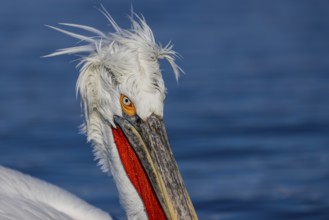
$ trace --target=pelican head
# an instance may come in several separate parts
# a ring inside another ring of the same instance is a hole
[[[80,60],[80,73],[77,83],[77,91],[80,95],[85,119],[83,129],[87,135],[88,141],[92,142],[95,155],[103,171],[112,174],[119,192],[121,203],[124,207],[129,219],[197,219],[196,213],[184,184],[169,144],[163,120],[163,110],[166,91],[159,65],[159,60],[164,59],[169,62],[177,79],[181,70],[175,63],[176,54],[170,45],[163,47],[155,42],[153,34],[144,19],[134,14],[130,18],[132,24],[130,30],[120,28],[109,14],[104,9],[103,13],[107,18],[114,29],[113,33],[106,34],[92,27],[82,25],[63,23],[62,25],[80,29],[91,32],[95,36],[85,36],[54,27],[52,28],[76,38],[86,43],[85,45],[61,49],[48,56],[53,56],[65,54],[87,54]]]

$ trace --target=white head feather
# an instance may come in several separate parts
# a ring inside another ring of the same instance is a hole
[[[85,121],[85,130],[88,136],[88,140],[92,141],[97,145],[99,138],[94,134],[95,124],[95,117],[104,119],[115,127],[113,120],[113,115],[123,115],[119,102],[120,93],[128,96],[135,105],[138,114],[140,118],[145,119],[153,113],[163,116],[163,102],[165,98],[165,88],[161,72],[159,66],[159,59],[166,59],[170,64],[175,74],[176,80],[178,80],[179,74],[182,70],[175,63],[176,52],[172,50],[172,45],[168,44],[164,47],[156,43],[152,31],[143,17],[140,17],[134,13],[129,18],[132,24],[131,29],[121,29],[106,10],[102,11],[116,32],[106,34],[92,27],[81,25],[65,23],[60,23],[63,25],[78,28],[96,34],[96,36],[86,36],[67,31],[62,29],[50,26],[52,28],[87,43],[86,45],[60,49],[46,57],[68,54],[79,54],[88,53],[81,60],[78,66],[81,66],[80,74],[77,83],[77,91],[80,95],[84,111]]]

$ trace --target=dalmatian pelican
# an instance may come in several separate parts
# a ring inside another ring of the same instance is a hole
[[[159,65],[159,60],[164,59],[169,62],[177,79],[181,70],[175,63],[176,52],[172,48],[171,43],[163,47],[155,41],[153,34],[145,19],[133,13],[130,17],[131,23],[131,29],[121,29],[105,9],[104,9],[103,13],[113,27],[114,33],[104,33],[93,27],[75,24],[64,23],[60,25],[92,33],[92,36],[86,36],[55,27],[50,27],[81,41],[82,45],[58,50],[47,56],[54,56],[68,54],[84,54],[80,63],[80,72],[77,82],[77,92],[80,96],[85,120],[83,128],[88,140],[92,143],[95,156],[102,170],[107,173],[112,175],[117,187],[121,203],[125,210],[128,219],[148,219],[152,220],[173,219],[194,220],[198,218],[188,193],[185,187],[180,173],[169,144],[163,120],[163,112],[166,90]],[[99,209],[92,206],[66,191],[46,182],[4,167],[0,167],[0,219],[5,220],[97,220],[111,219],[110,215]]]

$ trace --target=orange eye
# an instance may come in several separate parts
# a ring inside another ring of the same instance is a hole
[[[134,116],[136,114],[136,110],[134,105],[131,101],[127,96],[121,95],[120,98],[120,103],[123,110],[126,114],[130,116]]]

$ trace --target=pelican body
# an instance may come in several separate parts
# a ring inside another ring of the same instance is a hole
[[[196,220],[197,216],[183,181],[170,147],[163,120],[163,110],[166,91],[159,64],[159,59],[165,59],[170,63],[177,79],[181,70],[175,63],[176,54],[169,43],[165,48],[156,43],[152,32],[144,19],[134,14],[130,18],[132,25],[130,29],[123,29],[119,27],[107,11],[103,8],[102,12],[114,28],[114,33],[104,33],[92,27],[81,25],[64,23],[60,25],[91,32],[92,36],[85,36],[55,27],[50,27],[78,39],[85,44],[58,50],[47,56],[54,56],[66,54],[84,54],[79,64],[80,72],[77,82],[77,92],[81,97],[84,119],[83,131],[86,133],[88,141],[92,143],[95,156],[102,170],[107,173],[112,175],[118,189],[121,203],[125,210],[128,219],[148,219],[152,220],[173,219]],[[111,219],[110,215],[90,205],[62,189],[32,177],[0,166],[0,219],[9,220],[38,220],[63,219],[96,220]]]

